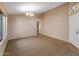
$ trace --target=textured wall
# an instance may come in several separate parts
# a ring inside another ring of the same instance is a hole
[[[42,32],[42,28],[41,30],[42,26],[41,28],[42,24],[41,26],[42,22],[41,24],[42,20],[41,18],[33,17],[29,18],[24,14],[20,14],[22,15],[9,15],[8,18],[8,39],[12,39],[26,37],[36,35],[37,35],[37,21],[41,22],[40,23],[40,30],[38,31]]]
[[[66,4],[64,5],[63,5],[54,9],[47,12],[43,15],[43,34],[47,35],[51,37],[52,37],[63,40],[68,41],[68,33],[69,19],[69,6],[70,5]]]

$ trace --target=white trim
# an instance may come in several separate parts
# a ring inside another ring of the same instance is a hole
[[[79,46],[76,45],[78,44],[76,44],[71,41],[68,41],[77,48],[79,49]]]
[[[52,38],[55,38],[59,40],[69,42],[69,40],[64,40],[59,38],[53,37],[44,33],[40,33],[42,34]]]
[[[1,45],[3,45],[3,43],[5,44],[5,46],[3,46],[3,50],[0,52],[0,56],[2,56],[4,52],[6,46],[8,41],[6,38],[4,39],[0,42],[0,49],[1,49]],[[5,41],[6,41],[6,42]],[[5,42],[5,43],[4,42]]]
[[[8,41],[7,36],[7,16],[5,17],[6,19],[5,18],[6,24],[6,26],[5,24],[6,30],[6,34],[4,38],[3,39],[2,41],[1,39],[0,45],[1,53],[0,51],[0,56],[4,55],[3,54]],[[2,49],[2,47],[3,47],[3,48]]]

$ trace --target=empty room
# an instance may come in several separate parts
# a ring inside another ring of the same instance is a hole
[[[79,19],[79,3],[75,2],[0,2],[0,56],[79,56],[79,25],[78,21],[79,23],[78,17]]]

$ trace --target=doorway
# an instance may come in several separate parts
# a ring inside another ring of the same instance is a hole
[[[39,35],[39,23],[41,22],[37,22],[37,35]]]

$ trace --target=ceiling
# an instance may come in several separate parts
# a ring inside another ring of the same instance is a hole
[[[4,2],[4,4],[9,15],[10,14],[22,14],[26,12],[30,11],[37,14],[43,13],[47,11],[57,7],[63,4],[65,4],[65,2]]]

